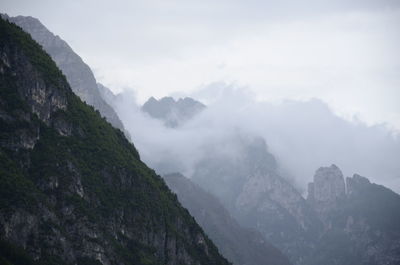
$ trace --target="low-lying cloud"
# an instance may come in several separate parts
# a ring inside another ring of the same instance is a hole
[[[132,93],[127,92],[118,96],[113,104],[129,132],[144,161],[157,170],[160,174],[178,171],[190,177],[196,164],[206,155],[211,146],[219,146],[211,149],[232,156],[241,148],[235,148],[235,137],[237,133],[263,137],[267,142],[270,152],[274,154],[285,177],[291,179],[300,190],[304,190],[308,182],[312,180],[313,174],[318,167],[334,163],[340,167],[346,176],[357,173],[369,178],[374,182],[385,185],[398,192],[400,191],[400,141],[399,132],[390,130],[385,124],[369,126],[358,120],[348,121],[334,114],[325,103],[317,99],[302,101],[287,100],[280,103],[261,102],[254,99],[247,89],[219,83],[207,86],[195,93],[195,97],[208,103],[207,109],[177,129],[166,128],[161,121],[156,120],[141,111]]]

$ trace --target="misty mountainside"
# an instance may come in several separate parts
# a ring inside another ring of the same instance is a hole
[[[298,264],[314,248],[319,234],[322,228],[322,224],[315,212],[301,195],[288,181],[281,177],[275,157],[269,152],[265,141],[259,137],[251,137],[239,134],[222,145],[215,145],[208,150],[208,155],[196,165],[196,169],[192,177],[193,181],[209,192],[215,195],[238,221],[242,225],[259,231],[270,242],[277,247],[290,258],[293,263]],[[235,145],[236,150],[224,150],[224,148],[230,148]]]
[[[241,227],[214,195],[206,192],[187,178],[179,173],[164,175],[163,177],[167,184],[177,195],[179,200],[189,211],[195,218],[199,224],[210,237],[224,256],[234,264],[239,265],[265,265],[269,264],[273,265],[286,264],[290,264],[289,260],[277,249],[266,241],[264,237],[259,232]]]
[[[107,87],[100,83],[97,83],[97,87],[100,94],[103,99],[115,110],[115,106],[114,105],[117,100],[117,95],[116,95]]]
[[[312,183],[310,183],[307,200],[316,211],[324,224],[324,228],[314,252],[308,259],[305,264],[371,264],[400,264],[400,195],[383,186],[371,183],[368,179],[357,174],[346,178],[346,185],[341,171],[337,166],[333,165],[329,167],[323,167],[317,170]]]
[[[10,17],[4,15],[5,18],[21,27],[25,31],[31,35],[34,40],[40,44],[56,63],[66,77],[68,82],[75,94],[88,104],[91,105],[100,112],[102,116],[106,118],[113,126],[124,131],[124,128],[120,120],[112,107],[102,98],[96,83],[95,77],[89,67],[71,48],[65,41],[48,30],[38,19],[28,16],[22,16]]]
[[[343,210],[336,209],[335,205],[343,206],[342,202],[330,201],[311,203],[311,196],[306,200],[299,190],[298,183],[292,179],[294,172],[288,175],[286,156],[279,152],[279,160],[266,144],[266,140],[271,142],[276,153],[276,140],[282,141],[277,136],[289,137],[291,133],[279,127],[283,123],[275,118],[276,113],[262,113],[270,125],[263,137],[256,134],[262,130],[251,130],[253,118],[245,119],[246,123],[230,126],[230,117],[240,120],[243,114],[235,112],[236,108],[225,114],[223,105],[207,107],[202,114],[191,119],[191,126],[178,129],[174,135],[160,127],[160,133],[155,135],[154,142],[168,146],[168,140],[175,149],[155,149],[146,156],[147,160],[159,172],[164,173],[187,169],[186,173],[192,181],[217,198],[241,226],[257,230],[272,244],[283,252],[293,264],[358,264],[354,261],[363,261],[359,264],[372,264],[386,259],[387,264],[396,264],[397,256],[396,242],[399,237],[394,233],[393,240],[383,237],[375,237],[354,233],[350,235],[344,226],[339,225],[334,229],[330,229],[329,222],[342,218]],[[384,145],[389,149],[379,149],[389,155],[389,167],[393,166],[394,152],[398,143],[387,136],[378,128],[352,126],[347,122],[334,116],[321,102],[313,101],[305,107],[313,114],[301,113],[297,115],[293,110],[302,110],[296,104],[290,103],[281,118],[287,118],[289,114],[300,119],[293,121],[295,128],[299,128],[301,133],[293,138],[287,148],[294,149],[296,154],[301,155],[299,148],[304,144],[299,141],[302,135],[308,136],[301,139],[309,144],[312,138],[302,132],[315,128],[308,119],[313,119],[317,123],[323,116],[323,128],[317,130],[322,131],[337,125],[340,129],[339,137],[334,138],[338,146],[332,147],[333,142],[324,144],[323,139],[317,139],[316,144],[329,148],[322,152],[322,158],[326,160],[328,150],[341,149],[341,152],[350,149],[339,144],[341,140],[348,146],[353,146],[346,137],[352,139],[358,135],[356,146],[362,145],[361,150],[370,150],[365,144],[376,137],[376,142],[372,142],[371,147],[390,139]],[[346,205],[353,205],[345,191],[345,184],[336,181],[332,182],[323,179],[316,184],[327,183],[327,189],[320,193],[329,197],[330,192],[336,196],[346,198]],[[356,157],[354,161],[348,157],[346,163],[347,169],[352,160],[357,166],[362,165],[362,160]],[[298,160],[307,162],[313,155],[308,156],[307,149],[303,149],[304,158],[299,156]],[[383,174],[389,172],[379,160],[375,160],[370,164],[381,165]],[[370,247],[369,254],[360,253],[363,247]],[[384,203],[380,207],[388,216],[392,210],[386,210]],[[147,137],[147,143],[153,134],[141,133]],[[167,139],[165,143],[156,139],[163,136]],[[325,175],[325,170],[318,170],[317,175]],[[380,215],[381,225],[387,217]],[[374,158],[373,154],[367,153],[366,158]],[[316,148],[315,144],[307,146],[307,148]],[[309,128],[301,127],[304,121]],[[247,123],[248,127],[239,126]],[[183,157],[186,153],[190,159]],[[215,127],[216,123],[222,126]],[[379,234],[379,230],[374,231]]]
[[[151,96],[142,106],[142,110],[147,113],[152,117],[163,121],[166,126],[173,128],[178,126],[188,120],[192,118],[204,109],[205,105],[200,102],[189,97],[181,98],[176,100],[171,97],[164,97],[158,100]]]
[[[193,181],[218,198],[242,226],[257,230],[270,242],[281,250],[295,264],[398,264],[400,260],[400,195],[382,186],[370,183],[368,179],[355,175],[351,178],[347,178],[345,184],[342,172],[337,166],[323,167],[316,171],[313,183],[309,184],[308,196],[305,200],[289,180],[283,177],[276,159],[268,150],[266,143],[262,138],[239,135],[235,138],[228,139],[225,143],[215,144],[207,150],[207,156],[196,165],[196,169],[192,176]],[[234,145],[236,150],[231,149]]]
[[[344,229],[326,230],[326,217],[322,214],[331,203],[318,207],[303,197],[297,181],[295,167],[288,170],[288,158],[297,165],[306,164],[307,166],[327,160],[336,161],[337,157],[341,165],[344,160],[347,169],[362,166],[362,161],[374,159],[369,165],[362,168],[371,174],[377,171],[379,164],[383,175],[392,174],[397,166],[394,162],[396,157],[398,142],[380,127],[367,127],[360,124],[352,124],[334,115],[322,102],[314,100],[306,103],[298,103],[290,102],[282,106],[283,110],[253,104],[247,108],[240,105],[240,101],[233,100],[231,109],[228,97],[221,102],[204,109],[201,115],[196,115],[190,119],[190,126],[184,126],[169,130],[165,126],[156,124],[131,107],[135,102],[118,100],[118,114],[123,117],[124,125],[131,128],[132,134],[138,143],[145,160],[160,173],[183,172],[195,183],[207,192],[214,195],[237,221],[243,227],[257,230],[270,243],[282,251],[293,264],[350,264],[357,259],[373,263],[377,257],[388,256],[387,260],[396,260],[396,246],[389,242],[391,252],[383,251],[382,247],[376,248],[375,254],[364,256],[356,252],[349,256],[350,250],[358,251],[360,242],[365,240],[364,235],[353,234],[350,241]],[[388,156],[382,164],[382,159],[367,150],[378,150]],[[373,238],[373,244],[386,244],[385,238]],[[356,153],[352,148],[368,152],[362,157],[355,157]],[[254,118],[261,113],[265,121],[261,123]],[[138,123],[142,124],[141,128],[133,127]],[[337,133],[329,132],[337,128]],[[267,146],[266,139],[272,147]],[[305,174],[302,169],[299,174]],[[286,149],[286,154],[281,152]]]
[[[176,197],[168,188],[163,180],[142,162],[137,151],[120,130],[112,127],[93,107],[82,102],[72,91],[65,77],[42,47],[18,26],[0,18],[0,264],[77,264],[81,265],[142,264],[197,264],[229,264],[221,255],[186,209],[181,206]]]

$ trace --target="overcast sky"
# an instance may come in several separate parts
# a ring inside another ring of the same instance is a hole
[[[328,103],[336,112],[349,118],[354,115],[370,124],[384,121],[400,129],[400,1],[378,0],[338,0],[334,1],[310,0],[303,1],[211,0],[194,1],[186,0],[138,1],[130,0],[108,1],[95,0],[67,1],[41,0],[2,0],[1,11],[13,15],[29,15],[39,18],[45,26],[68,42],[93,70],[98,80],[116,92],[126,89],[134,90],[140,103],[150,96],[181,95],[195,95],[199,90],[210,89],[215,82],[223,82],[247,88],[258,100],[277,101],[284,99],[299,99],[318,98]]]

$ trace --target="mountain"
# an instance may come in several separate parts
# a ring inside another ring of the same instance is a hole
[[[277,249],[268,243],[261,234],[252,230],[241,227],[218,200],[218,199],[211,194],[206,192],[187,178],[179,174],[169,174],[164,176],[164,179],[173,192],[177,194],[179,200],[189,211],[217,246],[223,255],[236,265],[264,265],[269,264],[274,265],[285,264],[290,264],[289,260]]]
[[[314,176],[314,182],[309,183],[308,188],[308,195],[307,200],[312,206],[318,214],[321,219],[326,223],[327,222],[326,218],[327,218],[330,212],[334,211],[340,207],[345,197],[345,184],[343,175],[341,171],[337,166],[333,164],[329,167],[322,167],[317,170]]]
[[[113,105],[116,101],[117,100],[117,96],[107,87],[100,83],[97,83],[98,90],[101,96],[107,103],[108,104],[115,109],[114,105]]]
[[[193,117],[204,109],[205,105],[200,102],[188,97],[182,98],[175,100],[171,97],[164,97],[158,100],[151,96],[145,103],[142,107],[142,111],[146,112],[152,117],[163,121],[166,126],[171,128],[177,127]]]
[[[343,175],[337,165],[319,168],[314,176],[313,184],[309,185],[308,200],[324,223],[324,230],[320,237],[318,245],[307,264],[369,264],[400,264],[400,195],[382,186],[372,183],[366,178],[356,174],[351,178],[347,177],[345,186]]]
[[[114,128],[91,107],[82,102],[72,91],[65,77],[47,53],[22,29],[0,18],[0,264],[75,264],[79,265],[150,264],[205,264],[228,264],[189,213],[180,204],[174,194],[170,192],[164,181],[142,162],[134,146],[128,141],[120,130]]]
[[[105,101],[101,96],[94,76],[88,65],[84,63],[82,59],[75,53],[67,43],[58,36],[56,36],[45,27],[38,19],[27,16],[20,16],[12,17],[4,16],[10,21],[18,25],[25,31],[31,35],[34,40],[40,44],[56,63],[66,77],[68,82],[75,94],[88,104],[92,106],[100,112],[102,116],[106,118],[113,126],[124,131],[124,128],[122,123],[113,109]]]
[[[341,170],[335,165],[319,168],[315,173],[313,182],[309,184],[308,196],[305,200],[291,183],[283,177],[277,161],[269,151],[265,141],[261,138],[250,136],[242,132],[233,137],[227,137],[218,143],[212,143],[203,151],[205,155],[196,165],[191,180],[218,199],[240,225],[257,230],[270,242],[284,253],[292,263],[302,265],[313,265],[388,264],[392,265],[400,263],[400,195],[382,186],[370,183],[369,180],[356,174],[345,181]]]
[[[322,224],[316,213],[296,189],[286,180],[281,175],[275,157],[269,152],[265,140],[259,137],[253,137],[240,133],[223,143],[213,145],[207,150],[205,158],[197,164],[192,180],[204,189],[217,197],[229,211],[239,222],[243,226],[258,230],[267,240],[277,247],[296,264],[301,263],[304,258],[310,254],[315,245],[319,234],[322,228]],[[227,147],[229,151],[224,151]]]

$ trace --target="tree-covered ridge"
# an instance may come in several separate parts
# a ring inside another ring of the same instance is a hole
[[[0,19],[0,158],[0,239],[8,244],[23,248],[31,258],[42,264],[76,264],[228,264],[187,211],[178,202],[176,197],[167,187],[161,177],[141,162],[137,151],[120,130],[114,128],[91,107],[82,102],[71,90],[64,77],[50,57],[29,35],[13,24]],[[2,259],[7,260],[7,256],[2,255]]]

